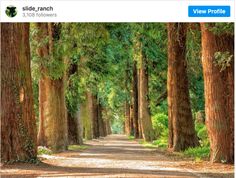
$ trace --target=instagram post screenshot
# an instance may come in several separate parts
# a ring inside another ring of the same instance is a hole
[[[234,178],[235,128],[234,84],[235,68],[235,0],[33,0],[0,0],[0,7],[0,99],[0,110],[1,114],[0,125],[0,178],[35,178],[39,177],[68,178],[202,178]]]

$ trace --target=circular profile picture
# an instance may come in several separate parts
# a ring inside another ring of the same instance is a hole
[[[7,6],[5,12],[7,16],[11,18],[16,16],[17,14],[17,10],[15,6]]]

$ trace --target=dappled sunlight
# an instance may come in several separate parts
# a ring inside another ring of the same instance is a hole
[[[213,175],[223,174],[233,175],[233,166],[224,165],[220,164],[215,168],[207,162],[196,163],[196,162],[188,160],[185,161],[178,158],[172,159],[153,149],[148,149],[137,143],[137,141],[129,141],[125,135],[113,135],[100,139],[86,142],[87,148],[83,150],[75,151],[68,151],[56,154],[48,155],[41,155],[40,158],[44,162],[37,166],[31,165],[28,168],[23,165],[10,166],[0,171],[7,176],[8,174],[17,175],[23,171],[25,175],[31,175],[35,174],[39,177],[71,177],[75,176],[94,177],[134,177],[138,176],[149,177],[199,177],[209,177],[205,174],[211,173]],[[37,169],[37,172],[32,171]]]

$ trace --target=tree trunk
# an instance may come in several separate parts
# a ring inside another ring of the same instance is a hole
[[[91,140],[93,137],[93,113],[91,111],[93,110],[93,106],[92,93],[88,91],[86,93],[86,98],[88,103],[87,104],[88,109],[87,107],[88,116],[87,118],[88,120],[86,122],[87,126],[86,127],[87,132],[86,136],[87,135],[86,139]]]
[[[92,114],[93,112],[93,137],[95,138],[99,138],[99,129],[98,114],[98,106],[97,95],[93,95],[92,97],[93,105]]]
[[[1,162],[5,162],[17,160],[24,161],[35,159],[37,156],[36,133],[36,123],[33,105],[33,97],[32,82],[30,68],[30,57],[29,34],[29,24],[19,23],[2,23],[1,26],[1,97]]]
[[[130,123],[129,127],[130,125],[129,131],[130,129],[130,135],[133,136],[134,136],[134,124],[133,111],[133,105],[130,105]]]
[[[209,31],[210,25],[208,26],[204,23],[201,24],[202,38],[202,60],[204,79],[205,103],[206,123],[210,140],[211,154],[211,162],[223,162],[232,163],[234,160],[234,99],[234,57],[232,57],[232,61],[230,61],[230,65],[224,69],[219,65],[217,64],[217,60],[215,57],[215,53],[218,52],[224,53],[228,51],[230,55],[234,55],[234,37],[226,34],[216,35]]]
[[[68,142],[70,144],[83,144],[83,138],[82,129],[84,129],[80,126],[82,126],[81,120],[80,122],[79,111],[74,115],[70,115],[72,114],[68,113]]]
[[[132,90],[133,90],[132,92],[133,96],[132,94],[133,104],[133,118],[134,134],[135,138],[139,138],[139,130],[138,126],[139,128],[138,119],[138,82],[137,67],[137,63],[138,62],[134,61],[133,68],[133,75]]]
[[[99,132],[99,136],[103,137],[107,136],[106,135],[104,128],[104,123],[102,115],[102,107],[100,103],[98,105],[98,118]]]
[[[149,107],[148,90],[148,77],[147,62],[145,56],[144,57],[142,53],[140,60],[140,99],[140,104],[139,102],[140,108],[140,118],[142,131],[143,137],[145,141],[152,141],[154,138],[152,124]]]
[[[176,23],[169,23],[168,26],[168,80],[167,84],[168,92],[168,107],[169,129],[169,148],[174,151],[178,151],[185,150],[186,148],[198,146],[199,144],[195,131],[194,126],[190,104],[188,84],[186,60],[186,33],[187,27],[186,29],[186,24]]]
[[[42,76],[40,80],[39,87],[39,97],[40,125],[38,135],[38,142],[40,145],[47,146],[54,152],[62,151],[67,149],[68,128],[67,125],[67,114],[65,102],[65,96],[64,75],[60,78],[55,80],[51,78],[46,67],[43,63],[48,62],[53,58],[53,51],[54,45],[53,43],[55,34],[56,32],[58,36],[59,27],[50,23],[37,23],[37,27],[39,31],[38,34],[38,43],[42,44],[37,50],[38,55],[42,61],[41,70]],[[41,40],[48,39],[46,38],[50,39],[46,43]],[[57,60],[64,60],[62,58]]]
[[[137,70],[138,78],[138,124],[139,134],[139,138],[143,138],[142,128],[142,124],[140,114],[140,109],[141,111],[140,106],[140,69]]]
[[[129,136],[130,134],[130,106],[128,102],[126,102],[125,107],[125,134]]]
[[[109,109],[108,111],[105,107],[103,110],[103,113],[104,121],[105,125],[106,135],[110,135],[111,133],[110,118],[111,117],[109,113]]]
[[[92,123],[92,119],[94,118],[91,118],[92,114],[91,109],[92,103],[91,99],[90,92],[86,92],[85,100],[81,105],[80,110],[81,115],[80,115],[82,119],[83,122],[84,134],[85,139],[90,140],[93,138]]]

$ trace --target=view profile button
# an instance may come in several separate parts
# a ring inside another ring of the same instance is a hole
[[[230,17],[230,6],[188,6],[188,16],[191,17]]]

